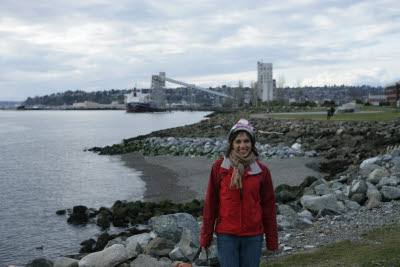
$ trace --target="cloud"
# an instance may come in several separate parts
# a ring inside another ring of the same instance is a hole
[[[298,80],[309,83],[367,83],[384,85],[400,76],[395,72],[400,68],[398,47],[400,26],[400,4],[396,0],[335,1],[299,0],[237,1],[216,1],[206,0],[191,2],[181,0],[163,1],[124,0],[113,2],[106,0],[77,0],[52,2],[23,0],[19,1],[3,0],[0,12],[0,100],[11,95],[9,91],[18,92],[14,94],[18,98],[44,94],[44,92],[82,89],[99,90],[111,88],[131,88],[135,82],[143,87],[149,87],[152,74],[164,71],[173,78],[206,86],[228,84],[236,84],[239,79],[248,82],[256,80],[256,63],[261,60],[274,63],[274,76],[284,75],[288,84],[296,84]]]

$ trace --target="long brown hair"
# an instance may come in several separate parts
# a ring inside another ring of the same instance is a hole
[[[246,133],[247,137],[251,140],[252,144],[252,146],[251,150],[254,154],[256,157],[257,155],[258,157],[259,153],[255,146],[255,143],[253,143],[252,139],[247,131],[243,130],[239,130],[233,133],[228,141],[229,142],[225,154],[226,157],[229,157],[231,152],[233,149],[233,143],[236,138],[238,135],[238,134],[242,132]]]

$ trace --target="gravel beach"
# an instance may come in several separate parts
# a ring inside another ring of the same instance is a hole
[[[157,201],[168,199],[174,202],[183,202],[190,201],[194,199],[205,199],[209,176],[212,164],[216,160],[204,157],[181,157],[168,155],[152,156],[144,156],[136,152],[119,155],[125,165],[142,172],[141,178],[146,184],[146,190],[144,196],[144,201],[159,202]],[[318,163],[324,161],[324,158],[318,157],[313,158],[297,158],[275,159],[268,159],[261,161],[270,169],[273,182],[275,187],[281,184],[298,185],[308,176],[313,176],[319,178],[325,175],[317,171],[314,166],[318,166]]]

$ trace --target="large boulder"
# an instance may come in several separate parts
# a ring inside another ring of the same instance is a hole
[[[135,235],[128,238],[126,241],[127,242],[126,249],[128,253],[129,258],[134,258],[136,257],[143,252],[143,251],[147,246],[151,240],[152,238],[150,234],[148,233],[143,233],[141,234]]]
[[[377,184],[379,183],[383,176],[384,177],[389,176],[389,172],[382,168],[377,168],[371,172],[368,177],[367,180],[369,182],[376,185]]]
[[[94,251],[95,251],[96,243],[96,242],[93,238],[86,240],[80,243],[81,246],[80,253],[90,253]]]
[[[367,199],[366,195],[362,193],[356,193],[352,195],[351,200],[358,203],[358,204],[363,205]]]
[[[174,214],[165,215],[157,217],[152,217],[149,221],[149,225],[151,225],[156,233],[161,237],[166,239],[174,244],[176,244],[180,241],[184,228],[187,228],[195,234],[200,234],[200,229],[196,220],[192,215],[185,213],[176,213]]]
[[[395,187],[398,183],[398,178],[396,177],[390,178],[386,177],[382,177],[382,178],[379,182],[376,187],[379,189],[382,189],[384,185],[385,186],[391,186]]]
[[[378,156],[376,157],[367,159],[363,161],[360,165],[360,169],[362,169],[367,165],[378,163],[380,161],[380,157]]]
[[[89,220],[89,218],[86,212],[89,209],[85,206],[80,205],[78,206],[74,206],[73,208],[73,212],[67,220],[67,222],[75,225],[86,224]]]
[[[78,267],[78,263],[79,261],[75,259],[73,259],[66,257],[59,257],[55,259],[54,263],[54,267]]]
[[[371,173],[376,169],[380,168],[380,166],[376,164],[369,164],[367,165],[366,165],[362,168],[360,168],[359,173],[359,174],[363,179],[368,178]]]
[[[53,267],[54,265],[53,261],[49,260],[51,259],[43,258],[38,258],[30,261],[24,266],[27,267]]]
[[[196,233],[191,232],[190,230],[185,228],[182,235],[181,239],[177,245],[180,249],[183,255],[191,262],[193,262],[193,261],[197,255],[200,249],[200,235]]]
[[[92,253],[82,258],[79,262],[79,267],[110,267],[115,266],[127,260],[128,258],[128,254],[124,246],[120,244],[116,244],[99,252]]]
[[[144,254],[156,257],[168,257],[170,252],[172,251],[174,247],[173,243],[165,239],[160,237],[157,237],[152,240],[149,243],[145,249],[144,248],[143,254]]]
[[[388,186],[383,186],[381,190],[382,195],[384,200],[389,201],[393,200],[397,200],[400,199],[400,188],[396,187]]]
[[[360,194],[366,194],[368,188],[367,184],[365,180],[354,180],[351,187],[351,191],[352,195],[355,194],[359,193]]]
[[[112,213],[110,210],[106,209],[101,209],[98,216],[96,224],[104,229],[110,227],[112,219]]]
[[[301,193],[300,188],[299,186],[292,186],[285,184],[280,184],[275,190],[275,194],[276,202],[279,203],[287,203],[296,199],[299,195]]]
[[[371,184],[373,186],[368,186],[367,197],[369,199],[375,198],[376,199],[380,201],[381,199],[381,194],[379,190],[374,186]]]
[[[166,258],[157,259],[148,255],[140,254],[135,260],[131,262],[130,267],[155,267],[153,266],[162,267],[169,267],[174,266],[174,264],[170,259]]]
[[[329,194],[327,195],[321,196],[317,196],[307,195],[302,197],[300,201],[303,206],[303,207],[316,214],[320,211],[326,209],[334,211],[338,211],[337,200],[334,194]]]

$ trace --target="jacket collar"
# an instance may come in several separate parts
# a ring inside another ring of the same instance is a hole
[[[249,166],[251,171],[248,172],[249,175],[252,175],[257,174],[261,172],[261,169],[257,162],[258,161],[255,161]],[[232,167],[233,169],[233,163],[230,158],[224,156],[224,159],[221,165],[221,167],[227,170],[228,170]]]

